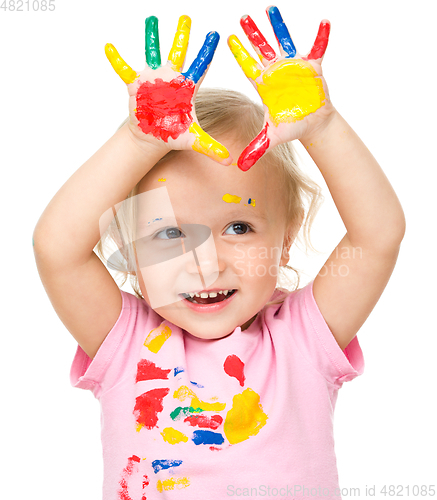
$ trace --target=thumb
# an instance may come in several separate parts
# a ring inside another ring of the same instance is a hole
[[[248,171],[266,152],[269,148],[270,144],[270,140],[268,137],[268,123],[266,122],[264,127],[260,133],[256,136],[244,150],[241,154],[238,160],[238,167],[244,171]]]
[[[189,126],[189,132],[195,136],[194,142],[192,145],[192,149],[209,157],[215,161],[224,165],[230,165],[232,161],[232,157],[226,147],[214,139],[202,129],[198,123],[194,122]]]

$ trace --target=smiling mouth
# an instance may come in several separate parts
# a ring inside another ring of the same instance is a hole
[[[184,293],[179,294],[182,298],[187,300],[193,303],[200,304],[209,304],[221,302],[227,300],[231,296],[238,290],[234,289],[229,289],[231,290],[226,290],[219,292],[209,292],[217,295],[214,297],[210,297],[209,294],[204,293],[196,294],[192,297],[190,296],[194,294]],[[200,296],[204,294],[204,297]]]

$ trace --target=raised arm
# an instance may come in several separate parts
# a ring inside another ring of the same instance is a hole
[[[119,288],[93,250],[100,238],[99,220],[105,211],[122,201],[147,172],[171,149],[191,149],[207,155],[226,166],[233,161],[226,149],[203,131],[198,124],[194,108],[194,99],[211,61],[219,39],[217,32],[209,33],[198,55],[186,73],[181,73],[187,49],[191,20],[186,16],[181,16],[173,45],[166,64],[161,65],[156,17],[146,19],[146,68],[138,74],[122,58],[110,43],[105,48],[106,54],[114,69],[126,84],[129,92],[129,111],[130,121],[121,128],[83,165],[63,185],[43,212],[34,230],[34,252],[41,280],[59,317],[87,354],[93,357],[120,314],[122,301]],[[166,95],[164,104],[161,95]]]
[[[241,25],[261,60],[260,66],[234,35],[229,38],[228,43],[239,64],[262,98],[265,110],[265,123],[262,131],[243,152],[238,161],[239,167],[243,170],[256,167],[255,163],[264,153],[281,142],[299,139],[306,148],[323,175],[347,231],[314,280],[313,292],[318,306],[340,347],[344,349],[354,337],[378,301],[393,271],[405,229],[405,218],[399,200],[383,171],[365,145],[332,105],[322,72],[321,63],[329,40],[330,22],[322,21],[312,50],[305,56],[299,55],[277,8],[269,6],[267,13],[279,44],[280,56],[276,54],[249,16],[241,18]]]

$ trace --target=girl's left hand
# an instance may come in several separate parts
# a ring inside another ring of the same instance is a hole
[[[297,51],[277,7],[271,6],[266,11],[280,47],[280,56],[277,55],[249,16],[242,16],[240,23],[244,31],[261,61],[262,67],[254,60],[234,34],[228,38],[228,45],[243,71],[257,90],[263,102],[265,110],[265,119],[262,131],[243,151],[238,161],[239,168],[244,171],[249,170],[267,151],[281,143],[308,137],[328,123],[328,118],[334,110],[330,100],[327,86],[322,74],[321,64],[328,42],[331,24],[326,20],[322,20],[313,48],[307,56],[301,56]]]

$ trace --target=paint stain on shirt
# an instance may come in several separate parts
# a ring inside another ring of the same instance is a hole
[[[171,329],[166,325],[163,322],[160,326],[150,331],[144,343],[144,345],[153,353],[157,354],[165,342],[171,335]]]
[[[158,413],[162,412],[163,408],[163,399],[169,392],[170,388],[157,388],[144,393],[136,398],[136,403],[133,411],[137,424],[138,424],[136,429],[138,433],[145,426],[149,430],[156,426],[158,419]]]
[[[162,369],[158,367],[151,361],[146,359],[142,359],[137,365],[137,369],[136,382],[148,380],[159,379],[168,379],[168,375],[171,369]]]

